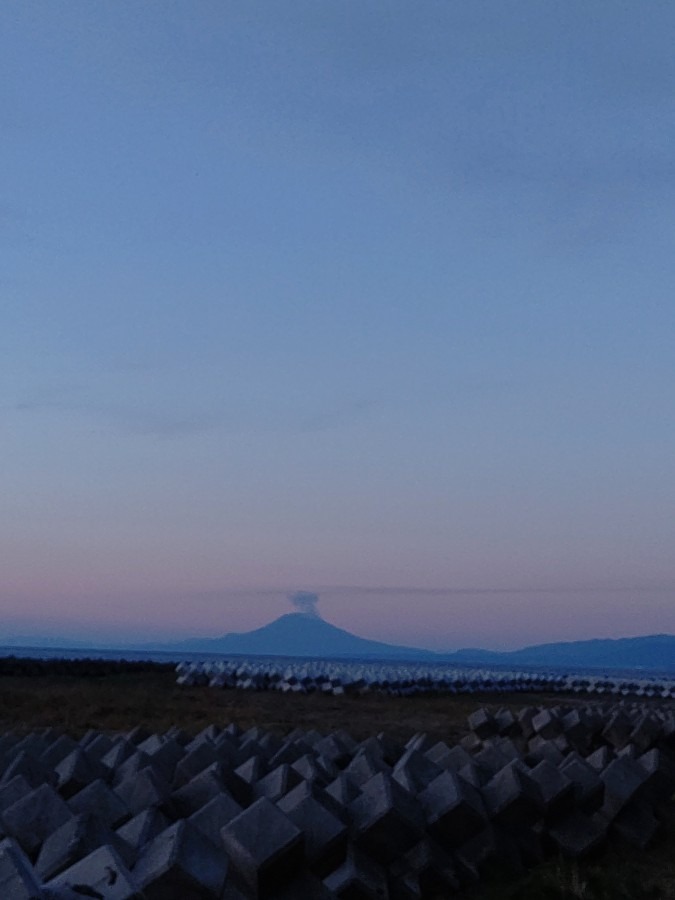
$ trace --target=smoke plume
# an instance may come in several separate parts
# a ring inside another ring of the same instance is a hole
[[[320,615],[317,609],[319,598],[318,594],[312,592],[302,591],[297,591],[288,598],[295,608],[301,613],[315,617],[320,619]]]

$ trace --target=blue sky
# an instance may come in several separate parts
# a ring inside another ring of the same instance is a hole
[[[5,634],[73,634],[86,639],[208,634],[254,627],[287,610],[288,591],[318,590],[326,619],[368,636],[435,646],[518,646],[540,640],[675,631],[675,367],[674,9],[670,3],[404,2],[28,2],[7,2],[0,13],[0,258],[1,622]]]

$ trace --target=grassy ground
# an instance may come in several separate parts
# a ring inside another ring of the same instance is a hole
[[[382,732],[403,740],[421,730],[447,742],[457,741],[467,732],[467,715],[479,706],[520,708],[525,705],[554,705],[561,702],[584,704],[587,700],[551,694],[529,695],[469,695],[417,698],[393,698],[378,696],[332,698],[318,695],[303,696],[177,687],[173,671],[151,671],[134,673],[122,672],[85,677],[74,675],[0,675],[0,731],[29,731],[53,725],[77,737],[91,728],[112,732],[126,731],[140,724],[152,731],[163,732],[174,724],[193,734],[212,722],[223,726],[233,721],[244,729],[255,724],[282,734],[298,726],[328,733],[342,727],[358,739]],[[614,849],[595,860],[579,865],[553,860],[522,877],[496,875],[489,882],[461,895],[469,900],[675,900],[675,816],[671,810],[659,843],[644,853]]]
[[[446,741],[457,741],[467,732],[467,715],[480,706],[520,708],[525,705],[554,704],[561,702],[585,703],[553,694],[471,695],[407,698],[393,698],[374,694],[363,697],[328,697],[315,694],[303,696],[177,686],[172,671],[151,671],[139,673],[123,673],[84,678],[66,675],[0,676],[0,730],[16,729],[30,730],[48,726],[60,727],[77,737],[91,727],[108,731],[125,731],[140,723],[152,731],[162,732],[174,724],[193,734],[212,722],[223,726],[234,721],[244,729],[256,724],[282,734],[296,727],[314,728],[325,734],[343,727],[358,739],[384,731],[393,737],[406,739],[421,730]]]

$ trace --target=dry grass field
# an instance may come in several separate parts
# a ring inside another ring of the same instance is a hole
[[[63,728],[75,737],[92,728],[108,731],[125,731],[141,723],[151,731],[162,732],[174,725],[194,734],[210,723],[225,725],[235,721],[243,730],[255,724],[282,734],[296,727],[313,728],[326,733],[343,728],[359,739],[385,731],[393,737],[407,739],[421,730],[447,742],[458,741],[467,732],[467,717],[476,707],[485,706],[495,709],[505,705],[517,710],[525,705],[555,704],[562,701],[557,694],[468,695],[395,698],[374,694],[361,697],[346,696],[341,698],[312,695],[286,695],[274,692],[252,692],[177,686],[173,670],[158,668],[138,673],[123,672],[85,677],[66,675],[0,675],[0,730],[31,730],[49,726]],[[585,703],[577,698],[565,698],[565,702]]]
[[[54,726],[78,737],[91,728],[112,732],[126,731],[140,724],[154,732],[162,732],[174,725],[194,734],[209,724],[237,723],[243,730],[255,724],[282,734],[296,727],[313,728],[325,733],[344,728],[358,740],[383,731],[402,740],[421,730],[447,742],[457,741],[467,732],[467,715],[479,706],[520,708],[525,705],[553,705],[561,702],[585,704],[586,700],[552,694],[474,695],[415,698],[393,698],[375,695],[360,697],[295,696],[176,686],[174,673],[168,668],[143,671],[80,675],[54,674],[0,674],[0,731],[24,732]],[[578,865],[555,860],[518,879],[496,873],[490,881],[461,896],[478,900],[657,900],[675,900],[675,817],[665,825],[661,840],[647,852],[611,850],[600,858]]]

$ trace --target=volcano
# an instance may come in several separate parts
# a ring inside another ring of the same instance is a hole
[[[437,655],[427,650],[394,645],[362,638],[333,625],[316,615],[297,612],[283,615],[265,626],[248,632],[227,634],[213,639],[192,639],[171,645],[167,649],[187,652],[214,653],[226,655],[250,655],[322,658],[403,659],[435,659]]]

